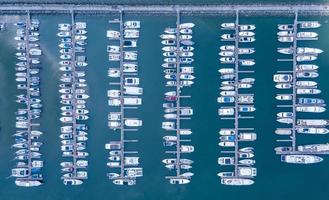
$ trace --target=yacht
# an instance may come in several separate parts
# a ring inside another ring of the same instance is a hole
[[[234,157],[219,157],[218,160],[218,164],[221,165],[234,165],[235,161],[234,163]]]
[[[192,34],[193,32],[191,28],[183,28],[185,29],[181,29],[178,31],[182,34]]]
[[[256,29],[256,26],[251,24],[249,25],[239,25],[239,29],[242,31],[251,31]]]
[[[321,92],[322,91],[318,89],[308,88],[297,88],[297,94],[320,94]]]
[[[235,23],[222,23],[221,26],[221,28],[226,29],[235,29]]]
[[[307,70],[311,71],[319,69],[318,68],[318,66],[313,64],[299,64],[301,65],[297,65],[297,69],[295,70],[300,71],[309,71]]]
[[[235,130],[233,129],[220,129],[219,134],[222,135],[235,135]]]
[[[110,39],[119,39],[120,37],[120,32],[119,31],[109,30],[106,32],[106,36]]]
[[[317,85],[317,82],[313,81],[296,81],[296,85],[302,87],[313,87]]]
[[[251,31],[241,31],[238,33],[240,37],[251,37],[255,35],[255,33]]]
[[[310,134],[325,134],[329,133],[329,130],[325,128],[306,128],[300,127],[302,128],[297,128],[297,132],[299,133]]]
[[[124,27],[130,29],[139,29],[140,27],[140,21],[125,21],[124,23]]]
[[[119,53],[120,51],[120,47],[118,46],[112,45],[108,45],[107,48],[107,52],[112,53]]]
[[[281,155],[281,161],[283,162],[295,164],[311,164],[321,162],[323,159],[321,157],[312,155]]]
[[[171,183],[169,184],[186,184],[190,182],[190,180],[186,178],[170,178],[169,182]]]
[[[234,172],[221,172],[216,175],[223,178],[224,177],[233,177],[234,176]]]
[[[222,96],[224,97],[218,97],[217,100],[218,103],[232,103],[236,100],[235,99],[234,97]]]
[[[64,178],[63,180],[63,184],[66,185],[80,185],[84,182],[82,180],[76,179]]]
[[[179,25],[180,30],[181,29],[185,29],[188,28],[189,29],[194,27],[196,25],[193,23],[183,23]]]
[[[297,53],[300,54],[319,54],[323,52],[323,50],[316,48],[304,47],[300,47],[298,48],[297,49]]]
[[[234,147],[235,146],[235,142],[230,141],[227,141],[223,142],[219,142],[218,145],[224,147]]]
[[[231,74],[235,72],[236,71],[232,68],[222,68],[218,70],[219,73],[224,74]]]
[[[303,152],[328,152],[329,150],[329,145],[328,143],[326,144],[315,144],[305,145],[297,146],[297,150]]]
[[[134,119],[125,119],[124,122],[126,126],[133,127],[137,127],[142,126],[142,120]]]
[[[319,76],[319,74],[317,72],[313,71],[305,71],[301,72],[297,72],[296,76],[298,77],[296,78],[315,78]]]
[[[293,49],[291,48],[278,48],[278,50],[277,51],[282,54],[293,54]]]
[[[172,52],[176,51],[177,48],[174,46],[166,46],[162,47],[162,50],[168,52]]]
[[[299,112],[306,112],[319,113],[324,112],[326,109],[324,107],[318,106],[296,106],[296,111]]]
[[[293,42],[294,38],[295,37],[289,36],[279,36],[278,39],[279,42]]]
[[[300,22],[300,28],[318,28],[322,25],[317,21],[302,21],[304,22]]]
[[[316,60],[318,58],[316,56],[312,55],[297,55],[296,59],[297,61],[297,62],[312,61]]]
[[[291,135],[292,131],[293,130],[286,128],[288,129],[284,128],[278,128],[275,130],[275,134],[282,135]]]
[[[251,66],[255,65],[255,62],[253,60],[241,59],[240,62],[241,66]]]
[[[253,106],[239,106],[239,112],[252,112],[256,110],[257,109]]]
[[[254,181],[250,179],[238,178],[225,178],[227,177],[221,179],[221,184],[228,185],[238,186],[245,185],[251,185],[255,182]]]
[[[222,40],[231,41],[235,39],[235,35],[233,34],[224,34],[221,36]]]
[[[247,43],[256,41],[257,40],[253,37],[239,37],[239,42],[243,43]]]
[[[297,38],[315,38],[319,35],[315,32],[298,32],[297,34]]]
[[[292,75],[290,74],[275,74],[273,77],[273,81],[276,82],[291,82],[292,80]]]
[[[224,46],[220,46],[220,50],[223,51],[234,51],[235,50],[235,46],[233,45],[222,45]]]
[[[292,30],[288,30],[284,31],[279,31],[277,34],[277,35],[282,37],[293,36],[294,34]]]
[[[329,120],[317,119],[297,119],[297,125],[302,126],[325,126],[329,125]]]
[[[278,89],[290,89],[292,86],[292,84],[288,83],[278,83],[274,86]]]
[[[37,180],[15,180],[15,184],[18,186],[25,187],[31,187],[38,186],[42,185],[42,182]]]

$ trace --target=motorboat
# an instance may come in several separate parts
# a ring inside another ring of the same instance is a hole
[[[256,41],[255,37],[239,37],[239,42],[244,43],[248,43]]]
[[[80,185],[84,182],[82,180],[76,179],[64,178],[63,180],[63,184],[66,185]]]
[[[235,161],[234,163],[234,157],[219,157],[218,160],[218,164],[221,165],[234,165]]]
[[[298,23],[300,24],[300,28],[318,28],[322,25],[317,21],[305,21]]]
[[[317,56],[311,55],[297,55],[296,59],[297,61],[297,62],[312,61],[316,60],[317,58]]]
[[[302,128],[297,128],[297,132],[299,133],[308,134],[325,134],[329,133],[329,130],[326,128],[315,128],[309,127],[311,128],[300,127]]]
[[[312,88],[297,88],[296,92],[298,93],[296,94],[320,94],[321,92],[321,90]]]
[[[255,35],[255,33],[251,31],[241,31],[238,33],[240,37],[251,37]]]
[[[232,103],[236,100],[235,99],[234,97],[224,96],[222,97],[218,97],[217,100],[218,103]]]
[[[248,25],[239,25],[239,29],[242,31],[251,31],[256,29],[256,26],[252,24]]]
[[[317,70],[318,68],[318,66],[313,64],[300,64],[299,66],[298,64],[296,70],[299,71],[310,71]]]
[[[293,42],[294,41],[294,37],[290,36],[279,36],[278,39],[279,42]]]
[[[313,81],[296,81],[296,86],[303,87],[313,87],[317,85],[317,82]]]
[[[316,104],[323,104],[324,102],[324,100],[323,99],[313,98],[298,98],[298,103],[301,104],[311,104],[309,105]]]
[[[279,30],[287,31],[288,30],[293,30],[294,28],[295,27],[291,24],[279,24],[278,27]]]
[[[221,28],[226,29],[235,29],[235,23],[222,23],[221,26]]]
[[[282,82],[280,83],[285,83],[293,81],[292,80],[292,75],[290,74],[275,74],[273,77],[273,81],[278,83]]]
[[[323,52],[324,51],[318,48],[302,47],[298,47],[297,50],[297,54],[319,54]]]
[[[315,38],[319,35],[315,32],[298,32],[297,34],[297,38]]]
[[[190,182],[190,180],[186,178],[170,178],[169,181],[170,184],[186,184]]]
[[[312,155],[281,155],[281,161],[283,162],[295,164],[311,164],[321,162],[323,159],[321,157]]]
[[[222,135],[235,135],[235,130],[233,129],[220,129],[219,134]]]
[[[299,78],[315,78],[319,76],[320,75],[316,72],[312,71],[304,71],[302,72],[297,72],[296,77]]]
[[[234,147],[235,146],[235,142],[230,141],[227,141],[223,142],[219,142],[218,145],[224,147]]]
[[[245,185],[251,185],[255,182],[254,181],[250,179],[240,178],[228,178],[226,177],[221,179],[221,184],[228,185],[238,186]]]
[[[327,109],[321,106],[296,106],[296,111],[299,112],[306,112],[319,113],[323,112]]]
[[[329,120],[317,119],[297,119],[297,125],[302,126],[310,126],[314,127],[321,126],[325,126],[329,125]]]
[[[328,143],[326,144],[317,144],[303,145],[297,146],[297,150],[303,152],[328,152],[329,150],[329,145]]]

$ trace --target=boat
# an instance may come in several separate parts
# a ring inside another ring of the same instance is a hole
[[[294,34],[292,30],[284,30],[286,31],[281,31],[277,32],[277,35],[283,37],[289,36],[293,36]]]
[[[318,28],[322,25],[317,21],[305,21],[298,23],[300,24],[300,28]]]
[[[295,164],[309,164],[318,163],[322,161],[323,159],[321,157],[312,155],[281,155],[281,161],[283,162]]]
[[[317,58],[317,56],[311,55],[297,55],[296,59],[297,61],[297,62],[312,61],[316,60]]]
[[[257,40],[253,37],[239,37],[239,42],[243,43],[247,43],[256,41]]]
[[[294,28],[295,27],[291,24],[279,24],[278,27],[279,30],[293,30]]]
[[[307,70],[311,71],[316,70],[319,68],[317,65],[311,64],[300,64],[299,66],[298,64],[296,70],[299,71],[309,71]]]
[[[296,81],[296,86],[303,87],[313,87],[317,85],[317,82],[313,81]]]
[[[311,128],[300,127],[302,128],[297,128],[297,132],[299,133],[308,134],[325,134],[329,133],[329,130],[326,128],[315,128],[309,127]]]
[[[224,96],[222,97],[218,97],[217,100],[218,103],[232,103],[236,100],[235,99],[234,97]]]
[[[323,53],[323,50],[322,50],[318,48],[302,47],[298,47],[297,50],[297,54],[318,54]]]
[[[25,187],[31,187],[38,186],[42,185],[42,182],[38,180],[15,180],[15,184],[18,186]]]
[[[221,184],[228,185],[236,186],[247,185],[251,185],[255,182],[254,181],[250,179],[238,178],[225,178],[227,177],[221,179]]]
[[[234,108],[230,107],[223,107],[218,109],[218,114],[221,116],[230,116],[234,115]]]
[[[235,146],[235,142],[227,141],[229,142],[219,142],[218,145],[224,147],[234,147]]]
[[[170,184],[186,184],[190,182],[190,180],[186,178],[170,178],[169,181]]]
[[[319,113],[323,112],[327,109],[321,106],[296,106],[296,111],[299,112],[306,112]]]
[[[235,29],[235,23],[222,23],[221,26],[221,28],[226,29]]]
[[[294,41],[294,37],[290,36],[279,36],[278,39],[279,42],[293,42]]]
[[[240,37],[251,37],[255,35],[255,33],[251,31],[241,31],[238,33]]]
[[[302,72],[297,72],[296,77],[299,78],[315,78],[319,76],[319,74],[317,72],[313,71],[304,71]]]
[[[298,103],[301,104],[323,104],[325,101],[323,99],[313,98],[298,98]]]
[[[329,120],[317,119],[297,119],[297,125],[302,126],[325,126],[329,125]]]
[[[180,30],[181,29],[185,29],[188,28],[189,29],[194,27],[196,25],[193,23],[183,23],[179,25]]]
[[[278,83],[282,82],[281,83],[291,82],[292,80],[292,75],[290,74],[275,74],[273,77],[273,81]]]
[[[234,165],[234,157],[219,157],[218,160],[218,164],[221,165]]]
[[[82,180],[76,179],[64,178],[63,180],[63,184],[66,185],[80,185],[84,182]]]
[[[326,144],[317,144],[303,145],[297,146],[297,150],[303,152],[328,152],[329,150],[329,145],[328,143]]]
[[[315,38],[319,35],[315,32],[298,32],[297,34],[297,38]]]
[[[223,178],[224,177],[233,177],[234,176],[234,172],[221,172],[216,175]]]
[[[239,29],[242,31],[249,31],[257,29],[256,28],[256,26],[251,24],[249,25],[239,25]]]

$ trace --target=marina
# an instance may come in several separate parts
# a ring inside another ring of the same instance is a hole
[[[86,89],[87,85],[86,81],[84,68],[88,65],[84,56],[85,48],[83,47],[86,43],[86,22],[76,22],[74,13],[72,10],[71,17],[71,23],[64,23],[58,24],[58,32],[57,36],[60,38],[59,50],[60,56],[59,66],[62,73],[60,80],[59,90],[61,101],[61,114],[60,121],[62,122],[60,138],[61,140],[61,150],[64,161],[60,163],[63,182],[64,185],[81,185],[88,178],[88,174],[87,170],[88,164],[87,156],[90,155],[86,151],[86,142],[88,139],[88,126],[84,123],[88,118],[88,110],[86,107],[86,100],[90,97],[86,93]]]
[[[16,165],[12,170],[12,177],[16,178],[15,183],[17,186],[24,187],[31,187],[43,185],[42,166],[43,168],[42,154],[40,151],[42,144],[38,138],[44,133],[38,130],[39,125],[37,122],[41,116],[42,108],[40,88],[40,78],[38,74],[41,68],[39,58],[42,53],[42,51],[37,41],[39,40],[38,36],[39,22],[37,19],[31,19],[30,14],[28,13],[25,21],[20,21],[15,24],[17,28],[15,40],[17,41],[17,50],[16,57],[18,61],[15,68],[16,74],[17,89],[21,92],[16,96],[17,98],[16,102],[21,105],[16,112],[16,131],[14,135],[15,139],[15,144],[11,146],[15,149],[15,157]]]
[[[264,192],[270,194],[270,199],[287,198],[311,199],[314,192],[299,191],[302,186],[315,192],[318,199],[326,199],[324,192],[327,185],[319,177],[327,178],[327,132],[326,101],[328,97],[326,80],[329,45],[324,33],[328,30],[327,18],[324,13],[314,16],[315,11],[298,11],[297,35],[299,39],[295,49],[290,41],[294,35],[293,30],[278,30],[278,25],[293,24],[294,6],[287,11],[247,11],[248,7],[236,12],[235,7],[226,11],[206,7],[204,12],[181,6],[168,7],[148,13],[143,8],[125,10],[125,6],[120,6],[108,12],[106,5],[94,12],[90,11],[83,13],[84,5],[73,8],[69,6],[60,11],[34,10],[30,11],[31,27],[35,19],[39,19],[40,30],[26,37],[36,37],[40,40],[29,43],[40,47],[28,59],[39,58],[40,63],[31,65],[31,77],[39,76],[40,97],[30,97],[31,110],[42,110],[37,118],[31,117],[31,147],[21,149],[10,146],[26,142],[28,138],[23,128],[15,128],[16,121],[26,121],[25,106],[23,96],[17,96],[25,93],[23,82],[18,86],[15,81],[24,78],[24,49],[16,51],[17,45],[13,38],[22,34],[14,23],[25,22],[25,15],[15,15],[26,11],[13,11],[10,17],[2,18],[3,24],[0,34],[1,45],[0,84],[1,95],[0,138],[1,154],[4,162],[0,162],[0,173],[7,177],[31,148],[31,160],[41,162],[40,172],[31,168],[31,173],[39,176],[3,179],[0,195],[14,200],[22,197],[35,200],[64,198],[86,200],[92,198],[101,199],[105,196],[128,199],[180,199],[224,198],[230,200],[237,198],[256,199],[261,198]],[[289,74],[294,82],[278,82],[273,84],[273,74]],[[87,94],[86,99],[75,98],[68,74],[75,74],[75,94]],[[301,28],[303,22],[319,22],[319,28]],[[73,115],[78,116],[75,142],[73,138]],[[85,29],[73,31],[74,23],[86,22]],[[292,100],[280,101],[276,99],[293,99],[292,90],[296,90],[294,120]],[[178,28],[177,24],[194,24],[194,28]],[[16,187],[15,180],[22,186],[41,185],[33,188]],[[15,174],[29,172],[27,168],[14,170]],[[125,24],[139,24],[140,28],[127,28]],[[36,87],[36,78],[30,78],[31,87]],[[295,138],[293,151],[292,130],[293,122]],[[163,129],[163,121],[166,128],[175,125],[173,130]],[[59,30],[59,23],[62,28],[72,27],[65,31]],[[284,180],[278,178],[276,174],[283,174]],[[291,67],[295,57],[295,70]],[[250,187],[229,187],[247,185]],[[37,152],[35,147],[42,144]],[[280,16],[272,17],[275,12]]]
[[[251,179],[257,175],[257,170],[254,166],[255,162],[254,158],[254,148],[249,146],[241,146],[246,142],[251,142],[256,140],[256,133],[253,132],[255,128],[242,127],[238,124],[242,120],[250,120],[254,118],[252,114],[256,109],[254,106],[254,94],[250,93],[250,89],[255,82],[254,78],[248,77],[255,72],[250,69],[256,62],[249,57],[256,51],[247,44],[256,41],[254,31],[257,27],[252,24],[241,24],[239,21],[239,12],[236,12],[236,18],[235,22],[222,23],[221,28],[225,33],[221,35],[222,45],[219,53],[220,57],[221,67],[218,71],[221,79],[220,94],[217,101],[222,106],[218,109],[218,113],[222,121],[230,120],[234,121],[233,127],[225,128],[221,128],[219,132],[220,140],[218,144],[221,148],[225,148],[221,152],[225,157],[218,157],[218,164],[222,166],[230,165],[234,167],[234,172],[221,172],[217,174],[221,179],[221,184],[234,186],[251,185],[255,182]]]
[[[192,168],[193,160],[184,158],[186,154],[194,153],[194,146],[187,144],[192,141],[188,138],[192,133],[191,129],[181,127],[181,120],[189,120],[193,114],[193,110],[191,107],[181,105],[181,99],[188,99],[190,96],[182,94],[184,87],[191,87],[194,83],[193,81],[195,77],[192,75],[194,67],[191,65],[193,62],[193,45],[192,36],[194,24],[192,23],[182,23],[180,19],[180,13],[177,11],[176,20],[176,27],[173,28],[169,27],[165,28],[164,32],[160,37],[162,38],[164,61],[163,66],[166,82],[166,87],[171,90],[165,93],[165,103],[163,104],[165,121],[161,123],[166,134],[163,138],[164,140],[163,144],[167,150],[164,152],[169,156],[162,160],[163,164],[171,171],[175,171],[174,175],[166,176],[170,184],[188,184],[194,174],[189,170]],[[168,131],[170,133],[174,133],[174,135],[167,135]]]
[[[321,92],[317,87],[317,82],[313,81],[318,76],[317,69],[320,67],[312,63],[320,53],[324,52],[320,49],[306,46],[302,46],[304,41],[313,41],[318,39],[318,34],[314,31],[322,26],[318,21],[299,21],[298,16],[299,12],[295,12],[293,24],[278,24],[278,40],[283,44],[289,44],[290,47],[279,48],[278,51],[281,55],[286,54],[292,56],[292,59],[278,59],[279,63],[286,62],[292,63],[292,70],[280,71],[272,77],[277,86],[275,87],[283,91],[288,91],[284,93],[277,94],[276,99],[283,103],[290,102],[292,104],[280,104],[276,107],[282,108],[284,112],[277,113],[277,121],[290,127],[277,128],[275,133],[284,137],[289,136],[289,139],[278,139],[277,142],[283,142],[290,143],[292,146],[280,146],[275,148],[276,154],[281,155],[281,161],[286,163],[301,164],[309,164],[321,162],[323,159],[318,155],[329,154],[328,144],[313,144],[301,145],[296,138],[304,137],[301,135],[320,135],[327,134],[329,130],[325,128],[327,125],[326,120],[322,119],[302,118],[299,117],[300,113],[321,113],[325,111],[325,105],[323,100],[318,98]]]
[[[109,128],[119,134],[119,140],[112,140],[105,145],[105,149],[109,150],[109,155],[107,165],[112,171],[106,175],[116,185],[136,185],[136,179],[143,176],[143,169],[140,165],[140,159],[138,156],[138,151],[132,151],[126,148],[128,143],[137,143],[139,139],[130,139],[131,135],[138,131],[138,127],[142,127],[142,120],[135,117],[130,117],[126,115],[127,111],[137,109],[142,103],[143,88],[139,87],[140,81],[138,77],[138,70],[140,66],[138,64],[138,52],[136,51],[141,25],[140,21],[124,21],[124,12],[120,12],[120,18],[109,21],[110,27],[106,35],[111,43],[106,47],[111,65],[108,71],[108,75],[112,81],[109,84],[110,88],[107,92],[109,106],[118,108],[113,112],[111,111],[108,115],[108,124]]]

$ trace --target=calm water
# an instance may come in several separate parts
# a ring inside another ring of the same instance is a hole
[[[175,25],[175,17],[165,16],[124,16],[128,19],[142,20],[141,37],[139,41],[139,60],[141,83],[144,89],[143,104],[139,110],[131,112],[131,116],[137,116],[144,120],[143,126],[136,135],[141,141],[130,148],[139,150],[142,164],[144,168],[144,175],[135,187],[122,187],[113,185],[106,177],[107,151],[103,148],[106,142],[116,137],[107,127],[107,114],[109,110],[107,104],[106,91],[109,87],[107,73],[109,64],[107,60],[105,31],[109,28],[107,21],[116,16],[77,16],[77,20],[84,20],[88,22],[88,40],[87,53],[89,65],[87,69],[88,92],[91,97],[88,103],[91,115],[87,123],[90,127],[87,151],[90,153],[89,162],[89,179],[80,187],[66,187],[61,183],[59,163],[64,159],[61,158],[59,134],[59,104],[58,85],[59,73],[57,64],[58,60],[58,39],[56,35],[58,23],[70,21],[70,16],[61,15],[51,16],[40,15],[35,17],[41,20],[41,43],[44,53],[42,62],[44,67],[41,75],[44,110],[40,129],[44,131],[42,152],[46,165],[44,169],[45,185],[35,188],[17,188],[13,179],[7,179],[12,165],[13,151],[10,147],[14,142],[11,136],[14,131],[15,111],[17,105],[14,101],[17,94],[16,85],[14,79],[15,49],[13,37],[14,27],[10,26],[8,31],[0,33],[0,90],[3,95],[0,96],[0,158],[0,200],[32,199],[37,200],[97,200],[109,199],[126,200],[181,200],[220,199],[235,200],[243,198],[247,200],[307,199],[328,200],[329,158],[320,164],[307,166],[296,166],[282,164],[274,153],[273,148],[278,145],[275,141],[279,137],[273,134],[277,124],[275,120],[276,106],[274,85],[271,76],[281,67],[276,60],[279,55],[275,52],[279,44],[276,40],[276,24],[286,22],[292,22],[292,18],[272,17],[244,17],[240,21],[257,24],[254,58],[257,62],[255,70],[256,83],[254,87],[256,102],[255,120],[246,122],[241,125],[257,127],[258,139],[255,143],[258,174],[255,184],[249,187],[229,187],[221,185],[216,174],[226,168],[220,168],[217,164],[219,149],[217,145],[219,128],[227,126],[226,122],[220,121],[217,115],[218,104],[216,103],[219,81],[217,70],[219,68],[218,53],[220,29],[218,24],[232,19],[221,17],[183,16],[182,21],[195,22],[194,36],[195,44],[195,68],[196,82],[191,89],[185,91],[193,96],[186,104],[190,104],[194,109],[195,115],[185,126],[193,129],[192,142],[197,150],[190,156],[195,162],[192,170],[195,174],[190,184],[182,186],[172,186],[163,177],[169,173],[160,162],[165,157],[161,139],[165,133],[161,128],[163,95],[165,90],[161,67],[162,55],[159,36],[165,27]],[[329,40],[327,36],[329,29],[328,18],[313,18],[320,21],[323,25],[318,31],[321,40],[312,42],[312,45],[325,50],[316,63],[320,65],[319,87],[323,92],[320,96],[329,102],[329,85],[325,76],[329,73]],[[328,136],[321,137],[299,137],[298,144],[329,141]],[[328,118],[328,112],[313,117],[322,116]]]

